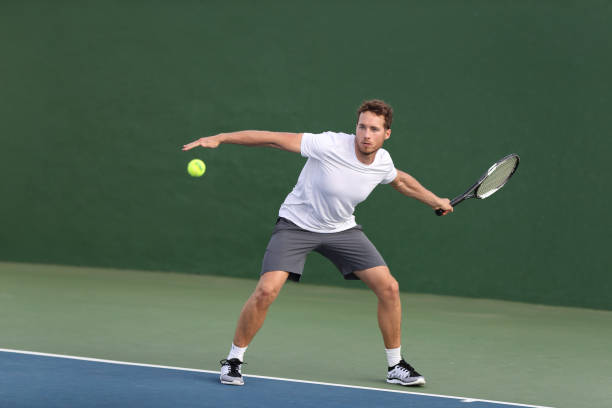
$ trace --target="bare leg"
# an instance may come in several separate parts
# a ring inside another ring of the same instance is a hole
[[[401,303],[399,293],[399,285],[386,266],[380,266],[356,272],[355,273],[366,285],[372,289],[378,298],[378,319],[379,327],[383,337],[385,348],[390,349],[400,347],[401,343]]]
[[[263,324],[269,307],[276,298],[281,289],[290,274],[284,271],[269,271],[262,275],[253,293],[245,303],[241,312],[236,329],[233,341],[236,346],[241,347],[247,347]]]

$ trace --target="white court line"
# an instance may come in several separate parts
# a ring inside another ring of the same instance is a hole
[[[244,377],[249,378],[249,377],[256,378],[299,383],[311,384],[338,387],[376,391],[425,396],[460,400],[465,403],[480,402],[502,404],[521,407],[532,408],[554,408],[554,407],[523,404],[481,399],[470,398],[453,396],[396,390],[359,386],[330,383],[293,379],[273,377],[257,375],[246,375],[245,373]],[[219,371],[204,370],[180,367],[158,365],[128,362],[93,358],[47,353],[10,349],[0,348],[0,352],[14,353],[21,354],[50,357],[78,360],[114,364],[175,370],[215,374],[219,374]]]

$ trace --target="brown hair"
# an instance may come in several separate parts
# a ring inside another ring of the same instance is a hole
[[[369,111],[379,116],[384,116],[385,122],[385,128],[390,130],[392,121],[393,113],[392,107],[385,102],[377,99],[369,100],[363,102],[357,111],[357,120],[359,120],[359,115],[363,112]]]

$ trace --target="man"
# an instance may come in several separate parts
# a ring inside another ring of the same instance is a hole
[[[391,136],[392,108],[380,99],[363,102],[357,112],[358,118],[355,135],[327,132],[321,134],[256,131],[242,131],[205,137],[183,146],[183,151],[196,147],[215,148],[224,143],[258,146],[268,146],[300,154],[308,159],[293,190],[286,198],[279,211],[279,217],[264,256],[259,282],[241,311],[229,355],[222,362],[220,381],[224,384],[244,385],[241,370],[246,349],[263,323],[268,309],[288,278],[299,282],[307,254],[313,250],[319,252],[334,263],[346,279],[361,279],[378,297],[378,320],[386,351],[388,367],[387,382],[405,385],[422,385],[426,380],[401,357],[401,309],[399,287],[382,257],[357,224],[353,214],[356,205],[363,201],[378,184],[390,184],[401,193],[421,201],[435,210],[442,209],[444,214],[454,211],[448,199],[439,197],[426,189],[410,175],[395,168],[389,154],[381,145]]]

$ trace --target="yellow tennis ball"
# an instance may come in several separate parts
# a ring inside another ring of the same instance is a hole
[[[202,160],[198,159],[194,159],[189,162],[189,163],[187,167],[187,170],[190,175],[194,177],[198,177],[202,176],[205,172],[206,170],[206,166],[204,162]]]

